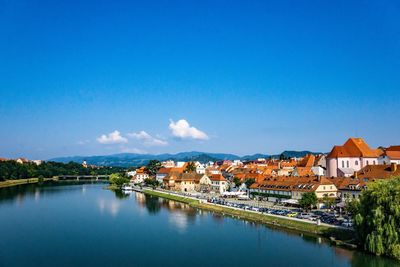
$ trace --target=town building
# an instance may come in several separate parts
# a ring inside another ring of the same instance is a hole
[[[220,174],[212,174],[211,176],[210,174],[211,184],[211,190],[215,192],[222,193],[228,190],[229,186],[229,182]]]
[[[327,165],[327,177],[350,177],[357,171],[368,165],[378,164],[378,158],[381,151],[378,149],[371,149],[367,144],[362,138],[351,138],[346,141],[344,145],[340,146],[334,146],[330,153],[328,155],[326,159]]]
[[[136,174],[131,178],[131,182],[135,184],[139,184],[144,182],[144,180],[149,178],[149,174],[146,172],[145,167],[142,167],[136,170]]]
[[[337,187],[339,191],[338,196],[341,200],[343,202],[349,199],[358,199],[360,195],[363,190],[367,189],[368,183],[384,179],[390,179],[396,176],[400,176],[400,171],[399,166],[395,163],[388,165],[368,165],[354,174],[353,176],[348,178],[341,177],[329,178]]]
[[[204,174],[190,173],[181,173],[172,172],[163,179],[163,187],[170,190],[185,192],[196,192],[209,191],[211,188],[211,181],[209,177]]]
[[[382,155],[379,156],[378,160],[379,164],[389,164],[393,163],[400,164],[400,146],[391,146],[387,148],[386,148],[382,154]]]
[[[263,195],[268,197],[269,201],[275,201],[279,199],[293,199],[292,203],[297,203],[299,199],[301,199],[303,194],[307,192],[314,192],[318,199],[322,199],[326,197],[336,199],[338,190],[334,183],[328,179],[324,177],[270,177],[261,182],[255,183],[250,186],[250,193],[260,193]]]
[[[156,174],[156,180],[161,184],[163,183],[163,179],[167,176],[168,176],[171,171],[174,168],[168,168],[162,167],[164,168],[160,168]]]
[[[175,167],[175,162],[173,160],[170,160],[162,162],[162,166],[166,168],[171,168]]]

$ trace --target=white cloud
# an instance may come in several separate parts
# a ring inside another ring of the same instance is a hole
[[[104,134],[97,138],[97,141],[102,144],[119,144],[126,143],[128,142],[127,138],[123,137],[119,131],[115,130],[114,132],[107,134],[109,135]]]
[[[172,120],[170,120],[169,129],[170,129],[173,136],[182,139],[189,139],[204,140],[208,140],[209,138],[207,134],[192,126],[184,119],[182,119],[176,122]]]
[[[168,145],[168,142],[164,140],[156,138],[144,131],[139,131],[141,132],[127,134],[128,137],[143,141],[144,143],[144,145],[151,146],[164,146]]]

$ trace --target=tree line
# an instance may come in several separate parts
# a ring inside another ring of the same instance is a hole
[[[119,167],[109,167],[87,168],[84,167],[80,164],[73,162],[66,163],[50,162],[44,162],[40,165],[30,162],[22,164],[15,161],[2,161],[0,164],[0,181],[9,180],[21,179],[34,178],[50,178],[55,176],[64,175],[109,175],[113,173],[123,172],[126,169]]]

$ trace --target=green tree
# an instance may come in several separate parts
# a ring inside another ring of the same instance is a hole
[[[255,179],[253,178],[248,178],[250,179],[246,179],[245,182],[247,188],[250,188],[251,185],[255,183]]]
[[[146,170],[150,176],[155,176],[159,170],[162,166],[161,162],[157,160],[150,160],[146,167]]]
[[[400,176],[389,180],[382,180],[374,182],[368,184],[368,188],[361,193],[360,200],[359,209],[355,217],[355,227],[364,249],[377,255],[385,255],[400,259]]]
[[[305,192],[307,193],[303,193],[301,198],[299,201],[299,205],[304,209],[309,210],[318,203],[318,200],[316,194],[313,192]]]
[[[109,180],[110,184],[115,185],[120,187],[121,186],[126,183],[129,183],[130,180],[122,175],[123,174],[118,173],[114,173],[109,176]]]
[[[149,186],[156,187],[160,184],[159,183],[156,179],[152,179],[148,178],[144,180],[145,185]]]
[[[329,198],[328,196],[324,196],[323,200],[322,198],[323,203],[327,209],[329,209],[333,206],[335,202],[333,198]]]
[[[238,187],[241,185],[241,181],[238,177],[234,177],[233,180],[233,182],[237,188]]]
[[[196,167],[194,162],[188,162],[188,163],[184,171],[186,173],[191,173],[196,171]]]
[[[345,204],[344,209],[346,213],[350,214],[355,216],[359,211],[360,207],[360,202],[356,199],[351,199],[347,198],[345,201]]]

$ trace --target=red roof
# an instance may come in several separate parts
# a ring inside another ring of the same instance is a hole
[[[389,147],[388,147],[384,153],[384,155],[388,156],[390,159],[395,160],[400,160],[400,146],[391,146]]]
[[[212,175],[211,175],[210,179],[213,181],[226,181],[226,179],[220,174],[214,174]]]
[[[360,157],[373,158],[377,158],[379,155],[378,151],[370,148],[365,141],[361,138],[349,138],[343,146],[334,146],[332,150],[327,157],[328,158],[349,157]]]

